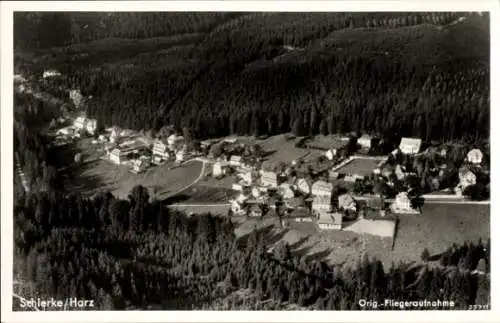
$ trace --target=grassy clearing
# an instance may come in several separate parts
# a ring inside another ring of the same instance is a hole
[[[348,174],[357,174],[362,176],[366,176],[371,174],[374,168],[376,168],[380,161],[371,159],[355,159],[348,163],[344,166],[337,170],[338,172]]]
[[[142,185],[156,192],[156,198],[162,199],[190,184],[197,178],[201,170],[201,162],[193,162],[177,168],[170,169],[173,163],[168,163],[163,165],[150,168],[146,172],[138,174],[134,174],[130,172],[130,167],[120,165],[116,165],[106,161],[98,159],[102,154],[96,145],[90,145],[90,139],[85,139],[75,142],[76,149],[82,152],[84,163],[79,167],[71,167],[68,171],[67,189],[70,191],[76,191],[85,195],[90,195],[100,191],[104,191],[108,190],[116,196],[122,198],[126,198],[131,189],[137,185]],[[67,153],[66,162],[70,164],[71,153]]]
[[[258,142],[265,151],[270,153],[269,155],[263,163],[263,167],[267,167],[271,168],[281,162],[289,163],[293,160],[296,160],[302,157],[307,155],[307,159],[311,159],[316,157],[322,154],[322,151],[301,148],[295,147],[296,139],[287,140],[286,135],[277,135]]]
[[[338,149],[346,145],[347,142],[345,141],[340,140],[340,138],[336,136],[331,136],[317,135],[319,136],[315,136],[312,140],[307,141],[306,145],[310,145],[312,147],[320,149],[327,150],[331,148]]]
[[[198,203],[202,204],[215,203],[228,203],[229,199],[234,197],[239,193],[229,188],[213,187],[202,185],[194,185],[181,193],[181,195],[185,197],[185,199],[179,200],[178,199],[179,203],[191,203],[195,204]]]

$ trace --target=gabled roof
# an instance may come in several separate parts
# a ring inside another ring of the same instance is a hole
[[[233,155],[230,157],[230,161],[236,162],[240,162],[242,158],[241,156],[237,155]]]
[[[420,150],[421,144],[422,144],[422,140],[418,138],[409,138],[403,137],[401,140],[399,147],[407,146],[411,146],[415,147],[417,151]]]

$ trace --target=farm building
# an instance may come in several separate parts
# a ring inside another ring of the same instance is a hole
[[[374,138],[370,136],[365,134],[366,135],[363,135],[359,138],[357,140],[357,144],[362,147],[360,148],[367,149],[371,149]]]
[[[327,196],[331,197],[333,189],[333,185],[330,183],[323,181],[319,180],[321,181],[317,181],[312,185],[311,189],[311,193],[316,196]]]
[[[332,208],[331,198],[327,196],[316,196],[313,198],[312,209],[312,210],[318,213],[330,212]]]
[[[409,197],[407,192],[400,192],[396,197],[394,201],[391,206],[391,210],[393,213],[404,214],[417,214],[420,212],[419,211],[413,208],[411,204],[411,200]]]
[[[283,183],[279,186],[278,191],[278,193],[285,199],[289,199],[294,197],[294,192],[291,185],[288,183]]]
[[[43,78],[46,79],[48,78],[60,76],[61,74],[60,72],[54,69],[50,69],[43,72]]]
[[[475,164],[481,164],[483,157],[483,153],[478,149],[472,149],[472,150],[468,152],[467,157],[468,162]]]
[[[333,213],[321,213],[317,221],[316,222],[318,226],[319,229],[324,230],[341,230],[342,228],[342,222],[343,216],[341,213],[335,212]]]
[[[278,177],[276,173],[275,172],[267,171],[262,171],[261,176],[261,185],[266,187],[277,188],[278,184]]]
[[[88,119],[86,124],[85,129],[89,134],[93,135],[97,129],[97,120],[95,119]]]
[[[476,184],[476,176],[471,170],[466,167],[462,167],[459,171],[459,184],[458,186],[463,190],[467,187]]]
[[[338,197],[338,207],[340,210],[357,211],[357,206],[356,202],[353,197],[349,194],[343,194]]]
[[[125,152],[119,148],[115,148],[110,152],[109,159],[110,161],[118,165],[119,165],[124,162],[125,159],[126,161],[127,153]]]
[[[337,154],[337,149],[331,148],[329,149],[325,152],[325,154],[326,158],[331,161],[331,160],[335,159],[334,158]]]
[[[403,137],[401,140],[399,147],[400,151],[404,154],[406,154],[410,155],[419,153],[422,144],[422,140],[417,138],[407,138]]]
[[[242,165],[242,157],[238,155],[234,155],[230,157],[229,164],[232,166],[237,167]]]
[[[305,194],[311,194],[311,181],[305,178],[299,178],[296,182],[296,186],[298,190],[299,191]]]

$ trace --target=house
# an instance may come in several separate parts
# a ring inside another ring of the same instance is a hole
[[[232,189],[236,191],[243,191],[243,185],[237,183],[233,183],[232,185]]]
[[[219,177],[225,175],[226,171],[227,165],[224,163],[218,161],[214,163],[212,171],[212,176],[215,177]]]
[[[407,138],[403,137],[401,140],[399,147],[400,151],[404,154],[406,154],[410,155],[419,153],[422,144],[422,140],[417,138]]]
[[[176,157],[176,162],[180,162],[184,161],[185,155],[185,150],[181,149],[182,150],[177,151],[175,157],[176,155],[175,159]]]
[[[43,78],[45,79],[60,76],[61,74],[61,73],[54,69],[50,69],[43,72]]]
[[[263,216],[263,212],[262,207],[258,204],[252,204],[248,209],[248,215],[251,217],[261,217]]]
[[[97,129],[97,120],[95,119],[88,119],[85,127],[86,131],[90,134],[93,135]]]
[[[343,180],[346,182],[350,183],[354,183],[358,180],[363,180],[364,178],[364,177],[357,174],[352,175],[350,174],[348,175],[346,175]]]
[[[316,196],[313,198],[312,209],[313,211],[318,214],[323,212],[329,212],[333,209],[332,208],[331,198],[327,196]]]
[[[411,204],[411,200],[409,197],[407,192],[400,192],[396,197],[390,208],[393,213],[404,214],[417,214],[420,212],[419,211],[413,208]]]
[[[240,216],[245,214],[246,201],[241,199],[235,199],[230,202],[230,208],[231,212],[235,215]]]
[[[305,208],[306,204],[304,199],[300,197],[295,197],[288,199],[284,200],[285,207],[286,207],[289,209],[301,209]]]
[[[74,122],[74,127],[77,129],[82,130],[86,128],[87,120],[84,116],[79,116],[81,117],[77,117]]]
[[[367,198],[366,201],[366,206],[371,209],[376,210],[381,210],[385,208],[385,203],[383,198],[379,197],[375,197],[373,198]]]
[[[239,173],[236,175],[240,178],[241,182],[247,185],[252,185],[253,183],[253,172],[251,171],[247,171],[245,172]]]
[[[483,157],[483,153],[478,149],[472,149],[472,150],[468,152],[467,157],[468,162],[472,163],[473,164],[481,164]]]
[[[119,148],[116,148],[112,149],[109,156],[109,160],[114,163],[118,165],[119,165],[125,161],[126,159],[127,154],[121,149]]]
[[[242,165],[242,157],[238,155],[234,155],[230,157],[229,164],[232,166],[237,167]]]
[[[346,210],[355,212],[357,211],[357,207],[356,202],[353,197],[349,194],[343,194],[338,197],[338,208],[341,210]]]
[[[402,180],[407,176],[405,167],[398,164],[396,167],[394,172],[398,180]]]
[[[337,212],[332,212],[334,213],[321,213],[318,218],[316,222],[319,229],[324,230],[341,230],[342,228],[342,222],[343,216],[342,214]]]
[[[305,178],[299,178],[296,182],[296,184],[297,190],[305,194],[311,194],[311,181]]]
[[[294,197],[295,195],[291,185],[288,183],[283,183],[279,186],[278,191],[278,192],[283,198],[284,199],[289,199]]]
[[[331,160],[335,159],[334,158],[337,154],[337,149],[333,148],[329,148],[331,149],[328,149],[325,153],[326,158],[331,161]]]
[[[140,156],[142,157],[134,161],[133,164],[133,171],[136,173],[140,173],[146,170],[149,166],[150,165],[149,160],[150,159],[145,156]]]
[[[168,160],[170,156],[167,145],[163,142],[160,140],[156,140],[153,145],[152,152],[153,158],[155,162],[155,163],[159,163],[163,161],[164,160]]]
[[[117,143],[120,138],[120,134],[119,129],[115,127],[115,128],[112,129],[110,136],[110,143]]]
[[[83,96],[79,90],[73,89],[69,91],[69,97],[70,99],[73,103],[76,108],[80,108],[83,100]]]
[[[366,135],[363,135],[359,138],[357,140],[357,144],[362,147],[360,148],[367,149],[371,149],[373,141],[373,139],[371,136],[364,134]]]
[[[251,193],[252,197],[256,199],[260,199],[262,197],[263,193],[259,188],[254,186],[253,188],[252,186]]]
[[[335,180],[339,178],[340,174],[341,173],[332,170],[331,169],[328,173],[329,180]]]
[[[461,167],[458,174],[459,178],[459,182],[458,186],[463,190],[469,186],[477,184],[476,183],[477,176],[469,169],[466,167]]]
[[[58,130],[57,129],[56,135],[61,135],[68,136],[73,134],[74,133],[74,129],[70,127],[64,127],[66,128],[62,128]]]
[[[287,227],[289,222],[313,222],[313,219],[311,215],[308,211],[307,209],[294,209],[291,213],[282,219],[282,223],[283,227]]]
[[[175,147],[180,143],[184,141],[184,137],[183,136],[179,136],[175,134],[171,134],[167,139],[167,144],[169,148],[169,149],[174,150]]]
[[[266,187],[277,188],[278,184],[278,177],[276,173],[275,172],[267,171],[262,171],[261,176],[261,185]]]
[[[320,181],[317,181],[312,185],[311,190],[312,195],[319,196],[326,196],[331,197],[333,189],[333,184],[324,181],[318,180]]]

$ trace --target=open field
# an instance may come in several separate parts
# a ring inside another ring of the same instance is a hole
[[[356,158],[337,170],[337,172],[347,174],[357,174],[361,176],[366,176],[371,174],[373,170],[380,162],[379,160],[359,158]]]
[[[263,163],[263,167],[272,167],[280,162],[289,163],[293,160],[296,160],[303,157],[307,155],[307,159],[314,158],[322,154],[322,151],[300,148],[295,147],[296,139],[287,140],[285,135],[278,135],[276,136],[272,136],[264,140],[258,141],[258,143],[265,151],[270,153]]]
[[[182,192],[176,199],[176,202],[181,203],[205,204],[214,203],[228,203],[229,199],[234,197],[239,193],[229,188],[217,187],[213,187],[204,185],[196,184]]]
[[[453,243],[461,244],[466,241],[477,241],[480,237],[484,241],[490,236],[489,221],[489,207],[473,205],[425,205],[422,215],[416,215],[400,216],[393,248],[393,239],[367,235],[362,235],[347,231],[317,231],[312,223],[294,223],[287,229],[280,228],[276,219],[265,219],[261,221],[253,219],[247,221],[236,229],[236,235],[241,236],[247,234],[252,230],[266,228],[269,237],[265,240],[272,244],[281,241],[286,241],[291,247],[293,254],[317,260],[323,260],[333,264],[345,266],[355,265],[365,252],[371,257],[377,257],[382,261],[385,267],[389,268],[392,262],[398,263],[400,261],[416,262],[420,261],[420,255],[424,248],[428,248],[432,256],[444,251]]]
[[[88,196],[99,191],[104,191],[108,190],[116,196],[122,198],[126,198],[133,187],[137,185],[142,185],[152,190],[151,193],[156,191],[156,199],[164,199],[169,195],[190,184],[199,176],[201,169],[201,162],[192,162],[177,168],[170,169],[174,163],[167,163],[163,165],[153,167],[142,173],[138,174],[134,174],[130,171],[130,167],[120,165],[116,165],[98,158],[99,154],[96,145],[89,145],[89,139],[85,139],[75,142],[76,147],[73,147],[73,151],[69,150],[69,156],[65,156],[67,162],[71,165],[72,161],[67,159],[76,150],[81,151],[83,158],[83,164],[77,167],[73,166],[67,169],[67,187],[68,191],[77,191]],[[60,149],[72,149],[71,147],[64,147]]]
[[[325,150],[325,151],[331,148],[336,149],[337,149],[341,148],[347,144],[347,141],[343,141],[337,136],[330,136],[318,135],[316,136],[310,140],[306,141],[305,145],[308,147]]]

